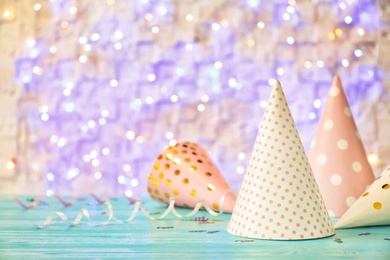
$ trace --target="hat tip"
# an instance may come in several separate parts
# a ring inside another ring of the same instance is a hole
[[[337,85],[341,86],[341,80],[339,76],[340,75],[335,75],[333,79],[333,85]]]
[[[280,89],[282,89],[282,87],[280,81],[276,79],[275,78],[273,82],[272,86],[273,84],[273,89],[277,91]]]

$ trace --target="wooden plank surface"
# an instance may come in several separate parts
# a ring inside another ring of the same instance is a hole
[[[276,241],[249,239],[231,235],[225,230],[231,215],[225,214],[215,217],[204,211],[198,212],[194,217],[179,219],[171,214],[162,220],[150,220],[140,212],[131,223],[121,224],[112,221],[104,226],[96,226],[84,219],[76,227],[71,227],[58,218],[44,229],[39,229],[36,225],[41,225],[50,213],[57,211],[61,211],[72,220],[76,217],[81,208],[87,208],[94,223],[102,223],[108,218],[106,205],[96,205],[96,200],[91,197],[80,197],[71,207],[64,207],[56,199],[44,197],[37,206],[31,209],[24,209],[10,198],[3,198],[0,202],[0,259],[63,259],[67,258],[90,259],[101,259],[124,258],[197,259],[222,258],[226,259],[261,258],[270,259],[274,258],[303,259],[314,257],[321,259],[337,258],[348,259],[390,259],[390,226],[338,230],[335,236],[321,239],[300,241]],[[110,200],[116,217],[123,220],[129,217],[134,207],[126,198],[115,198]],[[149,212],[156,216],[164,212],[167,206],[153,201],[148,198],[142,198],[143,203]],[[32,200],[27,197],[19,197],[24,203],[29,204]],[[191,210],[183,209],[177,209],[182,214],[187,214]],[[204,221],[196,221],[195,217],[204,217]]]

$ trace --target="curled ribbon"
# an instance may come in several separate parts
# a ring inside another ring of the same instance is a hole
[[[75,197],[71,198],[68,202],[64,201],[60,196],[54,194],[53,197],[57,199],[64,207],[68,207],[72,205],[74,205],[72,204],[76,201],[77,197]]]
[[[97,203],[98,204],[103,204],[109,200],[106,199],[102,199],[104,200],[99,199],[99,197],[94,194],[90,194],[95,200]]]
[[[60,217],[62,221],[68,224],[73,227],[78,225],[81,221],[84,215],[88,222],[89,222],[96,226],[103,226],[108,224],[112,220],[118,223],[130,223],[135,217],[140,210],[145,216],[151,220],[164,219],[171,212],[175,217],[179,218],[190,217],[194,215],[203,207],[209,214],[213,216],[218,216],[224,213],[224,207],[225,199],[226,195],[233,192],[229,191],[224,194],[220,199],[220,207],[219,211],[215,211],[211,209],[205,200],[200,200],[191,212],[185,215],[178,213],[175,207],[175,202],[174,197],[170,199],[167,209],[158,217],[153,217],[146,209],[142,204],[141,200],[135,200],[133,211],[131,213],[129,218],[125,220],[121,220],[115,217],[112,205],[108,200],[103,203],[107,208],[107,212],[108,218],[105,222],[101,223],[94,223],[91,219],[89,213],[87,209],[83,208],[80,211],[77,215],[74,221],[69,221],[68,217],[64,213],[60,212],[54,212],[49,215],[42,225],[36,226],[41,229],[47,227],[52,221],[56,216]]]
[[[14,202],[15,200],[21,207],[25,209],[29,209],[33,208],[41,201],[39,197],[37,198],[36,198],[28,205],[24,203],[19,199],[18,198],[14,198]]]
[[[107,202],[103,203],[106,205],[108,213],[108,219],[106,222],[99,224],[93,223],[90,217],[88,210],[84,208],[82,208],[78,214],[73,222],[69,221],[68,217],[63,213],[61,212],[55,212],[51,213],[42,225],[36,226],[41,229],[49,225],[56,216],[60,217],[61,218],[63,222],[67,223],[71,226],[77,226],[81,221],[84,216],[88,221],[88,222],[92,222],[93,225],[102,226],[100,225],[105,225],[109,223],[113,216],[113,209],[111,203],[107,201]]]
[[[20,206],[24,209],[32,209],[36,207],[39,203],[44,203],[44,201],[39,197],[35,198],[31,203],[27,205],[23,201],[16,197],[12,199]],[[68,201],[66,201],[59,196],[55,194],[53,194],[52,197],[53,197],[59,201],[64,207],[68,207],[73,205],[74,203],[78,198],[77,196],[73,197]],[[99,199],[99,197],[94,194],[90,194],[91,197],[95,200],[97,204],[103,204],[108,200],[106,199],[102,199],[104,200]],[[2,200],[1,198],[0,201]]]

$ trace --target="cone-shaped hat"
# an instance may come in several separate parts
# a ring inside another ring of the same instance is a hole
[[[170,198],[175,198],[175,205],[186,207],[194,208],[198,202],[205,200],[210,208],[217,210],[223,207],[224,212],[231,213],[233,209],[236,198],[235,194],[231,193],[229,185],[209,157],[207,152],[200,146],[194,143],[186,142],[179,143],[172,147],[168,147],[158,156],[148,177],[148,191],[152,198],[162,202],[169,203]],[[220,205],[222,196],[224,199],[224,205]]]
[[[265,114],[258,133],[247,169],[227,231],[235,235],[246,237],[264,239],[289,240],[312,239],[330,236],[334,234],[334,229],[319,191],[295,125],[283,92],[279,82],[276,82],[271,94]]]
[[[390,225],[390,165],[359,198],[338,221],[335,225],[336,228],[344,228],[364,226]]]
[[[308,157],[321,193],[330,216],[335,216],[340,217],[356,200],[374,180],[372,169],[368,162],[367,157],[342,86],[339,78],[337,75],[333,81],[329,96],[322,116],[319,123]]]

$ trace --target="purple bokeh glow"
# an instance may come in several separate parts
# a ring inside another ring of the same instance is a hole
[[[280,79],[305,146],[309,143],[326,100],[332,78],[336,73],[341,76],[353,109],[360,100],[378,98],[382,90],[377,68],[373,65],[375,40],[370,36],[380,25],[379,6],[371,1],[322,1],[319,5],[309,2],[299,4],[294,1],[262,1],[258,0],[222,1],[220,7],[200,1],[169,2],[160,0],[72,1],[52,0],[47,2],[42,1],[42,9],[34,12],[37,17],[44,14],[49,18],[40,31],[26,45],[25,50],[15,64],[17,80],[25,87],[19,103],[19,126],[24,133],[28,132],[29,139],[21,142],[19,149],[20,171],[37,175],[45,181],[47,194],[94,193],[113,195],[139,196],[146,194],[146,178],[154,160],[165,146],[181,141],[197,142],[211,152],[212,158],[233,188],[238,189],[246,166],[271,87],[272,79]]]

